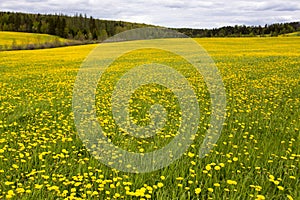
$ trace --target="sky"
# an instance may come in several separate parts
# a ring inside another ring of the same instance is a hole
[[[36,0],[0,0],[0,11],[7,11],[23,12],[48,14],[61,13],[73,16],[76,13],[81,13],[101,19],[118,20],[150,24],[175,28],[214,28],[232,25],[262,25],[275,23],[300,21],[300,0],[253,0],[249,1],[243,0],[125,0]]]

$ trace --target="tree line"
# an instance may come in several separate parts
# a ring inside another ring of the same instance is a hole
[[[209,29],[195,29],[185,28],[175,29],[191,37],[241,37],[262,36],[260,37],[267,36],[276,36],[293,32],[300,31],[300,22],[292,22],[290,23],[278,23],[269,25],[267,24],[264,26],[244,26],[246,25],[238,26],[239,25],[233,26],[227,26],[219,28]]]
[[[94,19],[93,17],[87,17],[86,15],[78,14],[74,16],[69,16],[61,14],[50,15],[40,14],[14,13],[16,12],[0,12],[0,31],[15,31],[19,32],[40,33],[45,34],[56,35],[64,38],[85,41],[102,41],[109,37],[121,32],[132,29],[144,27],[150,25],[136,23],[132,23],[120,21],[115,21]]]
[[[95,18],[80,14],[76,14],[75,16],[69,16],[61,14],[48,15],[44,14],[33,14],[9,12],[0,12],[0,31],[14,31],[21,32],[40,33],[61,36],[59,37],[70,39],[84,41],[102,41],[118,33],[128,30],[136,28],[149,27],[154,26],[145,24],[124,22],[122,21],[115,21],[95,19]],[[297,31],[300,31],[300,22],[292,22],[290,23],[280,23],[262,26],[229,26],[211,29],[201,29],[181,28],[173,29],[192,37],[232,37],[255,36],[277,36],[281,34],[285,34]]]

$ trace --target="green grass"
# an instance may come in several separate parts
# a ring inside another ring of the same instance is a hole
[[[300,36],[300,31],[299,31],[297,32],[295,32],[282,35],[284,36],[293,37]]]
[[[18,32],[14,32],[0,31],[0,50],[5,50],[12,49],[17,47],[24,48],[30,45],[41,46],[41,45],[62,43],[70,42],[70,40],[64,39],[57,36],[55,36],[44,34],[28,33]]]
[[[138,199],[150,197],[154,199],[263,199],[300,199],[300,69],[300,38],[292,37],[279,38],[230,38],[196,39],[203,46],[214,60],[222,75],[227,97],[227,115],[222,134],[215,148],[203,159],[197,158],[198,145],[202,140],[208,126],[209,112],[208,94],[202,79],[198,77],[184,61],[168,52],[148,49],[129,53],[117,60],[103,78],[99,89],[108,90],[97,97],[98,116],[101,121],[101,125],[111,131],[107,135],[114,143],[130,150],[139,152],[142,147],[147,152],[161,147],[172,139],[172,132],[160,133],[152,140],[136,140],[126,135],[119,135],[111,130],[117,130],[109,112],[110,104],[106,100],[110,94],[114,81],[105,81],[119,76],[133,66],[133,57],[137,63],[149,62],[153,59],[159,62],[168,63],[186,76],[195,89],[203,116],[195,142],[189,149],[184,156],[167,167],[151,173],[141,174],[124,173],[107,167],[92,157],[83,145],[76,132],[72,110],[72,98],[74,82],[81,63],[96,45],[91,45],[29,51],[14,51],[0,52],[0,199],[10,198],[17,199],[61,199],[65,198],[92,199],[117,199],[119,195],[125,199]],[[158,90],[162,95],[162,103],[150,89],[156,85],[150,85],[137,91],[133,96],[132,110],[137,122],[143,123],[149,119],[146,111],[142,107],[149,108],[149,102],[159,102],[166,106],[175,105],[169,109],[174,124],[170,123],[168,130],[172,131],[178,122],[178,109],[171,93],[163,88]]]

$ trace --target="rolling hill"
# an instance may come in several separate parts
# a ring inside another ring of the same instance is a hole
[[[0,31],[0,50],[12,50],[29,49],[33,49],[48,48],[60,46],[65,46],[73,44],[78,44],[78,41],[70,40],[66,39],[56,36],[46,34],[26,33],[20,32],[16,32]]]

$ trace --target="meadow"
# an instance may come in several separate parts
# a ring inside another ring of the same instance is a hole
[[[25,48],[29,49],[36,48],[40,48],[44,46],[44,48],[51,45],[57,45],[65,43],[71,42],[71,40],[64,39],[57,36],[50,35],[44,34],[24,33],[17,32],[1,31],[0,32],[0,42],[1,40],[0,46],[0,50],[22,49],[26,49]]]
[[[167,167],[150,173],[125,173],[103,165],[89,153],[78,136],[74,123],[74,116],[72,110],[72,96],[75,79],[82,62],[97,45],[89,45],[38,50],[16,51],[0,51],[0,199],[169,199],[274,199],[300,199],[300,37],[280,37],[275,38],[205,38],[196,40],[212,57],[222,76],[227,98],[226,117],[221,136],[214,148],[202,160],[197,156],[199,147],[209,123],[210,111],[209,94],[202,79],[198,77],[184,61],[169,53],[158,50],[145,49],[130,53],[114,62],[107,75],[98,86],[97,105],[97,115],[101,125],[107,132],[107,136],[116,144],[129,151],[146,152],[161,148],[175,136],[180,116],[178,105],[171,92],[165,88],[153,89],[154,85],[146,86],[135,93],[132,98],[132,117],[140,124],[148,124],[149,118],[147,111],[149,104],[160,103],[168,109],[168,117],[172,122],[167,125],[167,129],[151,139],[135,139],[125,134],[118,135],[118,128],[111,117],[109,99],[115,82],[122,73],[132,67],[133,55],[137,63],[149,62],[153,59],[158,62],[167,63],[185,75],[195,90],[197,95],[202,115],[195,141],[183,156]],[[107,77],[112,81],[105,81]]]

